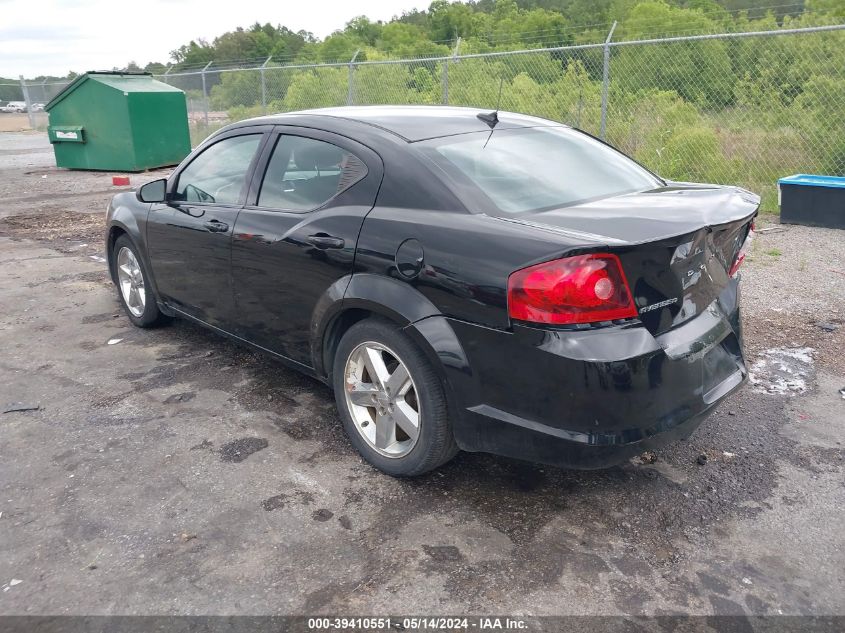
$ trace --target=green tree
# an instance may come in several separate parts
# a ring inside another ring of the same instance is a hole
[[[689,42],[677,42],[657,45],[620,47],[615,49],[612,64],[612,80],[629,90],[653,89],[674,91],[684,98],[706,107],[716,107],[728,105],[733,102],[735,78],[726,42],[721,39]],[[661,0],[653,0],[637,4],[627,13],[624,29],[620,29],[628,39],[648,38],[670,33],[684,26],[706,32],[714,30],[714,21],[697,10],[674,7]]]
[[[188,44],[171,51],[170,55],[174,62],[182,66],[187,66],[204,65],[213,60],[215,56],[216,49],[210,45],[203,39],[191,40]]]
[[[372,22],[367,17],[362,15],[352,19],[346,25],[345,32],[353,37],[362,44],[367,46],[374,47],[381,36],[383,25],[381,22]]]
[[[361,49],[361,43],[354,37],[347,33],[338,31],[327,37],[319,47],[318,57],[318,61],[327,63],[338,62],[345,62],[350,60],[357,50]],[[364,59],[359,53],[359,61]]]
[[[442,43],[454,41],[457,37],[468,38],[476,35],[476,28],[479,23],[471,6],[460,2],[449,2],[449,0],[435,0],[429,7],[429,18],[428,22],[429,36],[433,41]]]

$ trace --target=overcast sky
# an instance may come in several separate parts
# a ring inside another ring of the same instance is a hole
[[[427,8],[431,1],[405,0],[286,0],[272,2],[265,0],[229,0],[225,2],[202,0],[147,0],[143,2],[115,0],[0,0],[0,76],[7,77],[49,75],[64,76],[67,72],[123,67],[131,60],[142,66],[151,61],[169,62],[169,51],[193,39],[204,38],[210,41],[216,36],[240,26],[247,27],[255,22],[285,25],[295,31],[302,29],[323,37],[342,27],[352,18],[363,13],[374,20],[387,20],[405,10]]]

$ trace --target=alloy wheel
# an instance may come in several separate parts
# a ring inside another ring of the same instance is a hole
[[[119,250],[117,258],[117,272],[120,290],[125,304],[132,315],[139,318],[143,315],[146,305],[146,296],[144,278],[138,261],[133,251],[129,248],[124,246]]]
[[[372,448],[382,455],[393,458],[399,458],[408,454],[416,444],[419,437],[421,413],[416,387],[406,366],[396,353],[381,343],[367,341],[354,348],[347,360],[344,373],[346,404],[356,429]]]

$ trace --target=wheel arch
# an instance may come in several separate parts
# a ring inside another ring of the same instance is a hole
[[[117,240],[123,235],[129,236],[128,230],[123,226],[119,224],[113,224],[108,228],[106,240],[106,258],[110,276],[113,282],[117,282],[114,258],[114,247]],[[133,238],[129,237],[130,241]]]
[[[312,352],[316,373],[331,386],[334,355],[338,345],[346,331],[356,323],[367,318],[377,317],[391,322],[409,336],[429,361],[440,379],[446,393],[450,417],[459,425],[466,405],[465,399],[473,389],[471,369],[462,345],[448,319],[423,295],[410,284],[389,277],[369,274],[352,275],[345,283],[345,292],[339,297],[335,288],[335,300],[325,302],[313,327]]]
[[[333,358],[338,342],[350,327],[364,318],[377,317],[390,321],[409,335],[420,346],[436,367],[439,373],[443,373],[443,358],[440,352],[444,350],[449,358],[459,358],[465,363],[466,357],[456,335],[437,307],[427,298],[409,283],[387,276],[363,273],[349,276],[335,283],[319,301],[312,322],[312,360],[317,374],[330,381]],[[443,325],[436,334],[428,327],[416,327],[420,323],[432,317],[440,317]]]
[[[156,282],[146,248],[146,241],[137,216],[137,211],[127,206],[121,205],[114,207],[110,214],[105,242],[106,250],[105,254],[110,277],[116,284],[116,273],[114,259],[114,245],[121,235],[126,235],[136,250],[144,265],[147,277],[146,282],[150,285],[159,307],[164,313],[172,316],[172,311],[166,309],[161,301]]]

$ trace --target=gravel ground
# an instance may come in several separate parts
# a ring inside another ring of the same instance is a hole
[[[743,288],[745,321],[749,334],[749,349],[754,353],[776,346],[815,347],[820,361],[839,375],[845,377],[845,337],[845,233],[840,230],[777,224],[774,216],[764,216],[743,274],[745,282]]]
[[[152,332],[133,329],[121,312],[101,260],[103,210],[114,189],[107,174],[55,170],[42,136],[0,134],[0,260],[0,403],[37,403],[40,409],[0,414],[0,524],[5,556],[0,559],[0,614],[233,614],[392,613],[651,614],[845,614],[843,436],[845,405],[837,390],[845,384],[841,350],[845,349],[845,242],[841,231],[778,226],[770,216],[746,266],[743,303],[749,363],[761,363],[758,384],[740,390],[689,439],[605,472],[572,472],[479,454],[463,454],[438,471],[414,480],[393,480],[372,470],[348,447],[327,388],[183,321]],[[778,393],[770,388],[782,373],[805,378],[803,391],[793,379]],[[133,187],[159,175],[133,175]],[[768,349],[790,348],[774,362]]]

